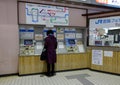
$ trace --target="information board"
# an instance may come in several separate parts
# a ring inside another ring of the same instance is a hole
[[[36,4],[26,3],[26,24],[40,24],[45,25],[49,27],[50,25],[50,27],[54,25],[65,25],[63,26],[69,25],[69,8],[65,7],[54,6],[48,5]]]

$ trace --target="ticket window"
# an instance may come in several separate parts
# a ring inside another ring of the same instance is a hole
[[[54,27],[50,28],[39,26],[31,26],[21,25],[19,30],[20,38],[19,37],[20,45],[20,55],[40,55],[44,46],[44,40],[47,36],[47,31],[49,30],[53,30],[54,34],[55,38],[56,37],[58,44],[56,51],[58,53],[56,54],[72,53],[78,53],[85,52],[85,34],[84,30],[82,30],[78,28],[61,27]]]

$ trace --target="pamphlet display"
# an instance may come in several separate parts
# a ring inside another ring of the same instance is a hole
[[[30,26],[21,25],[19,30],[21,31],[19,31],[20,37],[19,39],[20,43],[20,55],[40,55],[44,46],[44,40],[47,36],[47,31],[49,30],[53,30],[54,36],[56,37],[58,44],[56,51],[58,55],[59,54],[74,53],[78,53],[85,52],[85,47],[84,40],[83,35],[84,37],[84,32],[81,28],[81,30],[76,28],[64,27],[56,27],[48,28],[50,27]]]

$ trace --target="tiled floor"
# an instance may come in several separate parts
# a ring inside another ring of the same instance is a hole
[[[40,74],[41,75],[36,75],[24,76],[18,77],[20,76],[14,76],[4,77],[0,77],[0,85],[120,85],[120,76],[113,75],[109,74],[101,73],[93,71],[87,70],[80,70],[78,71],[61,72],[58,72],[55,76],[51,77],[47,77]]]

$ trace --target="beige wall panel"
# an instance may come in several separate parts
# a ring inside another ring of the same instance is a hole
[[[18,13],[19,24],[25,24],[26,22],[26,18],[25,14],[26,16],[25,12],[26,14],[25,9],[25,4],[21,3],[19,3],[18,8],[19,6],[19,11],[18,9],[19,15]]]
[[[79,26],[86,27],[86,17],[81,15],[87,12],[85,11],[87,10],[79,9],[70,8],[69,13],[70,17],[69,18],[69,25],[72,26]]]
[[[17,25],[17,0],[0,0],[0,25],[14,25],[12,24]]]
[[[18,37],[19,39],[18,34],[18,26],[16,25],[0,25],[0,75],[4,74],[17,73],[18,71],[18,61],[19,47],[19,42]]]
[[[18,73],[18,58],[19,46],[18,42],[19,43],[18,31],[17,18],[17,0],[0,0],[0,75],[10,74],[17,73]]]

